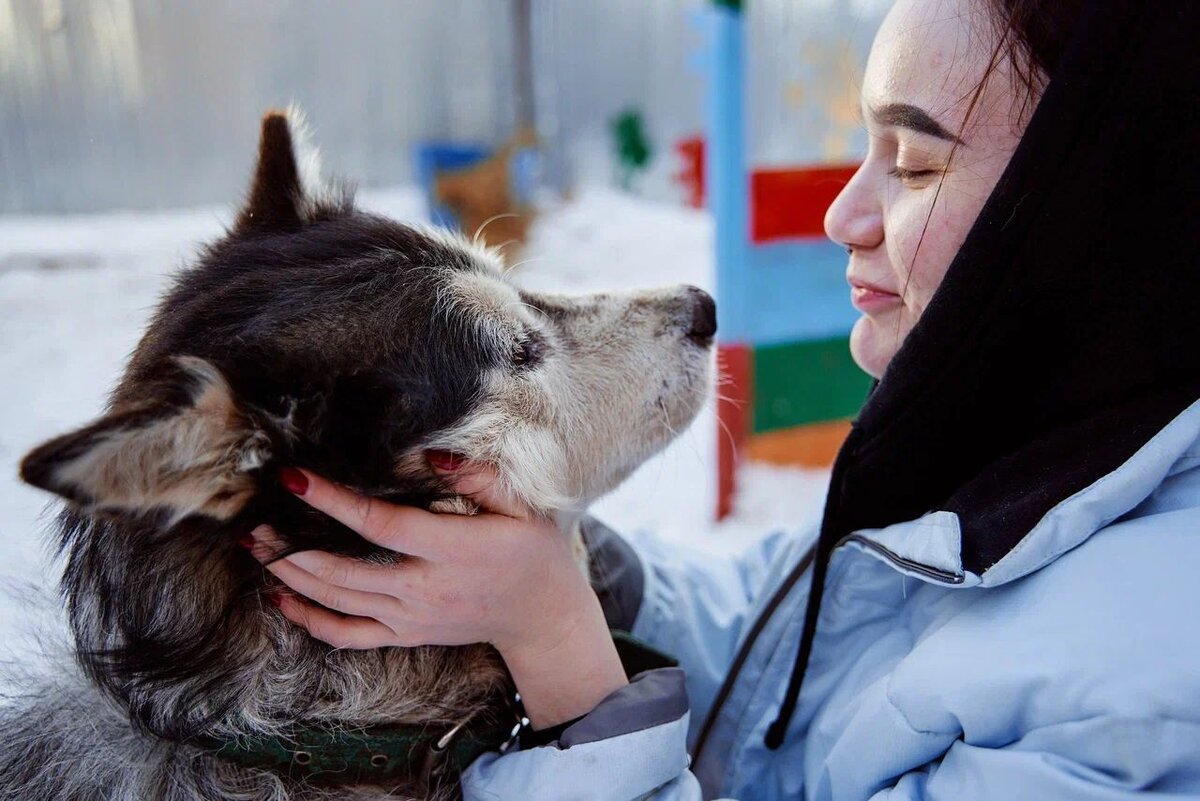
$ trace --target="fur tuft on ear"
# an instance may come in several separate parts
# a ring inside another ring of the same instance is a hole
[[[320,151],[313,143],[310,129],[303,111],[295,104],[290,104],[284,112],[292,142],[293,154],[296,163],[301,197],[311,206],[325,202],[332,193],[322,176],[322,164]]]
[[[340,206],[344,199],[335,197],[322,181],[319,151],[311,144],[307,125],[300,109],[294,105],[283,111],[270,111],[262,119],[257,165],[246,204],[237,218],[234,229],[239,232],[295,230],[321,213],[323,208]]]
[[[27,455],[21,465],[21,478],[30,484],[55,493],[88,512],[113,512],[139,515],[155,512],[168,514],[169,526],[195,513],[227,521],[247,504],[257,488],[256,472],[271,458],[271,440],[239,407],[232,390],[220,371],[205,359],[177,357],[178,371],[155,405],[109,415],[84,428],[45,443]]]

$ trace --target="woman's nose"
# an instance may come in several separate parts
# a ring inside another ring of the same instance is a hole
[[[883,243],[883,218],[881,204],[870,187],[864,164],[854,175],[828,208],[824,220],[825,232],[829,238],[849,248],[871,248]]]

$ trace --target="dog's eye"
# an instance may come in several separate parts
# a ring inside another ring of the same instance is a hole
[[[533,366],[541,359],[542,353],[542,343],[538,340],[534,338],[526,338],[517,344],[513,352],[512,361],[515,366],[526,368]]]

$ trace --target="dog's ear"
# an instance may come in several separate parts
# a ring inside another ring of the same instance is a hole
[[[314,213],[327,191],[321,181],[319,152],[309,144],[307,127],[300,110],[290,106],[286,111],[270,111],[262,119],[257,165],[247,201],[235,222],[235,231],[241,233],[297,230]]]
[[[195,357],[179,357],[171,373],[157,386],[152,406],[112,413],[81,429],[45,443],[27,455],[21,465],[21,476],[26,482],[59,495],[86,511],[134,514],[165,513],[171,525],[194,513],[224,520],[232,518],[253,495],[259,482],[256,477],[271,455],[270,437],[239,405],[228,382],[213,364]]]

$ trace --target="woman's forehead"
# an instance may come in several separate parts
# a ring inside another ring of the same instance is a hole
[[[877,34],[870,53],[863,82],[863,111],[868,120],[872,119],[871,111],[897,104],[906,104],[923,110],[948,130],[958,133],[975,88],[986,73],[995,49],[997,30],[985,0],[898,0],[887,15]],[[987,94],[1012,93],[1011,82],[1006,80],[988,81]],[[986,106],[995,106],[999,97],[981,98]],[[1006,59],[999,59],[996,70],[1006,70]],[[971,127],[982,121],[976,108]]]

